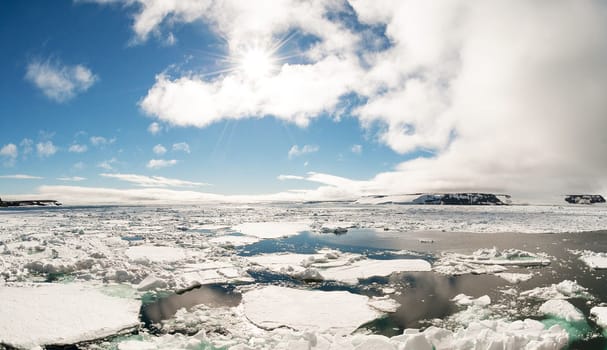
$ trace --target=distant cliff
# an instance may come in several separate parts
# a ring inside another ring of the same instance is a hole
[[[359,199],[355,203],[364,204],[412,204],[435,205],[506,205],[510,204],[510,196],[506,195],[486,193],[416,193],[418,194],[395,195],[383,195],[367,196]]]
[[[571,204],[587,204],[604,203],[607,201],[600,195],[567,195],[564,200]]]
[[[61,203],[55,200],[32,200],[10,201],[3,201],[0,197],[0,207],[10,207],[33,206],[59,206],[62,204]]]

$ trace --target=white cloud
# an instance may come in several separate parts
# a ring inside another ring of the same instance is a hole
[[[51,142],[53,141],[46,141],[44,142],[40,142],[36,144],[36,150],[39,157],[48,157],[54,155],[58,150],[56,146]]]
[[[176,77],[160,74],[140,104],[143,111],[153,117],[173,125],[203,127],[222,120],[271,116],[303,127],[321,115],[342,115],[344,99],[354,94],[362,104],[348,106],[363,128],[377,135],[377,141],[413,158],[369,180],[375,190],[398,192],[484,190],[512,192],[559,193],[607,189],[606,129],[607,54],[607,4],[599,0],[533,2],[521,0],[503,2],[475,0],[435,1],[405,0],[347,0],[355,12],[351,17],[375,27],[373,32],[355,33],[332,12],[348,10],[341,1],[320,0],[310,2],[290,1],[169,1],[133,0],[129,4],[137,4],[133,27],[136,37],[141,41],[166,31],[172,24],[204,21],[226,41],[229,58],[237,57],[251,43],[267,46],[285,34],[295,30],[316,40],[311,47],[302,49],[299,64],[278,63],[274,73],[252,80],[237,69],[218,76],[207,76],[194,73]],[[322,185],[329,188],[326,193],[344,194],[342,186]],[[427,158],[417,158],[422,150]],[[369,185],[356,182],[350,186]]]
[[[146,165],[148,168],[155,169],[173,166],[177,164],[178,162],[177,160],[173,159],[169,160],[161,159],[151,159]]]
[[[305,177],[293,175],[280,175],[276,178],[281,181],[290,180],[304,180],[305,178]]]
[[[131,174],[111,174],[103,173],[99,175],[103,177],[114,178],[120,180],[125,181],[136,184],[143,187],[193,187],[206,186],[210,184],[205,183],[174,179],[157,176],[150,176]]]
[[[34,141],[28,138],[24,138],[20,143],[21,149],[22,149],[22,153],[23,155],[27,155],[31,153],[33,150]]]
[[[361,154],[363,149],[362,145],[356,144],[351,147],[351,152],[357,154]]]
[[[98,167],[107,170],[112,170],[113,168],[113,164],[117,163],[117,159],[114,157],[112,158],[98,163],[97,166]]]
[[[77,176],[72,176],[74,177],[61,177],[57,178],[57,180],[62,181],[64,181],[77,182],[86,180],[86,178]]]
[[[190,148],[188,144],[184,142],[179,142],[181,143],[176,143],[172,145],[172,150],[175,151],[181,151],[189,154],[190,152]]]
[[[9,158],[9,159],[13,160],[17,158],[18,154],[18,149],[16,145],[11,143],[9,143],[0,148],[0,156]]]
[[[162,128],[159,123],[155,122],[152,122],[148,127],[147,131],[153,135],[156,135],[160,133],[162,130]]]
[[[68,151],[72,153],[83,153],[87,151],[88,149],[89,148],[85,145],[81,144],[73,144],[69,147]]]
[[[320,147],[316,145],[308,145],[306,144],[300,148],[298,145],[293,145],[290,149],[288,153],[288,155],[289,159],[307,154],[314,153],[319,151]]]
[[[44,179],[43,177],[35,176],[24,174],[16,174],[12,175],[0,175],[0,178],[7,179],[27,180],[35,180]]]
[[[84,92],[90,88],[98,79],[96,75],[92,73],[90,69],[80,64],[72,66],[65,65],[58,61],[47,60],[45,61],[33,61],[28,64],[25,78],[41,90],[48,98],[57,102],[63,102],[71,99],[80,93]]]
[[[91,144],[95,146],[104,146],[106,145],[115,143],[116,139],[114,138],[108,139],[104,137],[100,136],[91,136],[90,139]]]
[[[158,144],[153,147],[153,152],[158,155],[162,155],[166,153],[167,151],[167,150],[163,145],[159,144]]]

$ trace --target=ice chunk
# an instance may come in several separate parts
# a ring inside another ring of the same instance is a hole
[[[507,249],[500,252],[495,248],[490,249],[480,249],[468,255],[446,252],[442,256],[434,265],[434,270],[440,273],[451,275],[458,275],[472,273],[476,274],[493,273],[498,273],[506,271],[508,266],[542,266],[549,265],[550,261],[545,254],[536,254],[516,249]]]
[[[149,275],[137,285],[136,289],[140,291],[146,291],[154,289],[159,289],[166,288],[167,284],[164,280],[158,278],[152,275]]]
[[[334,291],[330,292],[303,290],[273,286],[268,286],[244,293],[242,303],[246,317],[257,326],[266,329],[270,329],[285,326],[298,330],[314,330],[324,332],[329,332],[342,335],[351,333],[361,325],[380,316],[379,312],[370,306],[368,297],[343,291]]]
[[[589,299],[592,297],[587,293],[587,289],[579,285],[576,281],[565,280],[557,284],[553,284],[547,287],[539,287],[526,291],[520,293],[520,295],[544,300],[555,299],[564,299],[576,297],[580,297]]]
[[[139,312],[140,304],[137,300],[112,297],[90,287],[73,284],[42,284],[37,286],[27,287],[0,287],[0,309],[5,317],[0,318],[0,343],[19,348],[29,348],[46,345],[65,345],[99,339],[135,329],[139,326]]]
[[[209,240],[209,242],[221,245],[230,245],[236,247],[242,246],[258,242],[260,239],[256,237],[240,235],[241,236],[231,235],[224,235],[216,237]]]
[[[192,255],[193,253],[182,248],[162,246],[141,245],[139,246],[134,246],[130,247],[126,250],[126,254],[129,259],[133,261],[138,261],[147,260],[153,262],[174,262],[185,259]]]
[[[369,300],[369,305],[378,310],[382,312],[396,312],[397,310],[401,305],[396,301],[387,296],[383,296],[385,297],[372,297],[370,301]]]
[[[248,236],[252,236],[264,239],[278,238],[295,235],[310,229],[310,222],[252,222],[250,223],[244,223],[233,227],[234,230]]]
[[[582,312],[566,300],[558,299],[551,299],[542,304],[539,309],[539,312],[545,315],[548,315],[563,319],[569,322],[577,322],[584,321],[585,318]]]
[[[418,259],[399,259],[385,260],[363,259],[355,262],[349,265],[319,270],[322,276],[327,280],[333,280],[353,284],[358,282],[358,280],[379,276],[387,276],[395,272],[430,271],[431,267],[430,263],[424,260]]]
[[[588,250],[579,251],[581,250],[570,250],[570,252],[574,254],[579,255],[580,260],[582,260],[585,264],[591,268],[596,269],[607,269],[607,253],[603,252],[595,252]]]
[[[598,307],[594,307],[590,310],[590,314],[596,318],[596,322],[597,324],[605,329],[607,329],[607,307],[600,307],[596,306]]]
[[[457,305],[466,306],[472,305],[483,306],[487,306],[491,304],[491,300],[489,296],[485,295],[482,296],[478,298],[474,299],[471,297],[464,294],[459,294],[453,298],[452,301],[454,301]]]
[[[533,277],[533,273],[509,273],[504,272],[500,273],[495,273],[495,275],[509,282],[514,284],[526,281],[532,278]]]

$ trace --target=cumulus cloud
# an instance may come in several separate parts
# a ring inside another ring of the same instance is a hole
[[[13,175],[0,175],[0,178],[7,179],[27,180],[34,180],[45,179],[42,177],[24,174],[15,174]]]
[[[288,155],[289,159],[307,154],[314,153],[319,151],[320,147],[316,145],[309,145],[305,144],[301,148],[297,145],[293,145],[290,149],[288,153]]]
[[[159,144],[158,144],[153,147],[153,152],[158,155],[162,155],[166,153],[167,151],[167,150],[163,145]]]
[[[155,122],[152,122],[148,127],[148,129],[147,129],[150,134],[155,135],[159,134],[161,132],[162,128],[159,123]]]
[[[132,183],[142,187],[197,187],[210,185],[206,183],[189,181],[169,178],[158,176],[149,176],[133,174],[111,174],[103,173],[100,176],[109,178],[113,178],[124,181]]]
[[[14,163],[18,155],[18,149],[16,145],[11,143],[9,143],[0,148],[0,156],[4,158],[5,158],[5,164],[6,166],[10,166],[14,165]]]
[[[119,161],[114,157],[110,159],[102,161],[97,164],[97,167],[101,168],[105,170],[113,170],[113,165]]]
[[[48,98],[57,102],[64,102],[73,98],[78,94],[87,91],[99,78],[88,68],[80,64],[72,66],[64,64],[57,60],[49,60],[44,61],[36,60],[29,63],[26,70],[25,78],[43,92]]]
[[[132,0],[129,4],[137,4],[133,29],[140,42],[165,31],[174,23],[203,21],[226,40],[228,55],[235,58],[251,42],[267,47],[284,35],[294,30],[314,38],[310,46],[301,48],[301,59],[297,63],[279,62],[272,74],[252,79],[236,69],[214,76],[191,73],[176,77],[160,74],[139,105],[143,111],[153,117],[173,125],[203,127],[222,120],[271,116],[303,127],[321,116],[351,115],[380,142],[411,159],[362,183],[345,181],[322,186],[332,188],[324,194],[342,195],[343,186],[358,186],[357,193],[372,190],[399,192],[485,190],[535,194],[597,191],[607,188],[606,129],[607,53],[607,4],[599,0],[532,2],[523,0],[503,1],[462,0],[435,2],[419,0],[348,0],[350,7],[339,1],[322,0],[310,2],[290,1],[170,1]],[[350,27],[343,18],[359,22]],[[352,16],[335,16],[337,12]]]
[[[356,144],[351,147],[351,152],[357,154],[361,154],[363,149],[362,145]]]
[[[22,152],[23,155],[27,155],[31,153],[33,150],[34,141],[28,138],[24,138],[20,143],[19,145],[21,146]]]
[[[54,145],[52,141],[43,141],[45,142],[40,142],[36,144],[36,150],[39,157],[49,157],[55,154],[58,150],[58,148]]]
[[[155,169],[169,167],[176,165],[178,161],[174,159],[167,160],[163,159],[150,159],[146,166],[151,169]]]
[[[85,145],[81,144],[73,144],[69,147],[68,151],[72,153],[83,153],[87,151],[88,149],[89,148]]]
[[[90,141],[93,146],[104,146],[106,145],[115,143],[116,139],[114,138],[108,139],[102,136],[92,136],[91,138],[90,136]]]
[[[172,146],[172,150],[175,151],[179,151],[184,152],[189,154],[190,152],[190,148],[188,143],[184,142],[179,142],[181,143],[174,143]]]

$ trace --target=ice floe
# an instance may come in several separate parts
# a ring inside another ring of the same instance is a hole
[[[562,282],[545,287],[539,287],[529,290],[521,292],[520,295],[524,297],[528,297],[545,300],[556,299],[565,299],[577,297],[589,299],[593,297],[587,292],[587,288],[580,285],[575,281],[567,280],[562,281]]]
[[[243,234],[247,236],[251,236],[265,239],[278,238],[296,235],[302,232],[310,229],[310,222],[250,222],[237,225],[231,228],[235,231]]]
[[[579,259],[583,261],[587,266],[593,269],[607,269],[607,253],[603,252],[595,252],[588,250],[568,250],[574,254],[579,255]]]
[[[353,284],[362,279],[379,276],[387,276],[395,272],[430,271],[432,266],[427,261],[419,259],[388,259],[384,260],[368,259],[361,255],[329,250],[324,250],[316,254],[277,253],[271,254],[263,254],[246,258],[251,262],[264,267],[272,271],[285,274],[302,279],[319,279],[340,281],[344,283]]]
[[[6,345],[18,348],[29,348],[45,345],[66,345],[103,338],[113,335],[134,330],[139,326],[139,301],[109,296],[92,287],[75,284],[41,284],[15,287],[7,286],[0,288],[0,309],[4,315],[0,320],[0,344]]]
[[[552,299],[543,303],[540,307],[539,312],[543,314],[563,319],[569,322],[580,322],[585,320],[584,314],[578,309],[566,300],[560,299]]]
[[[185,249],[177,247],[159,246],[140,245],[138,246],[133,246],[128,248],[125,253],[130,260],[137,262],[145,261],[154,262],[173,262],[187,259],[195,253],[190,252]]]
[[[508,270],[508,267],[513,266],[525,267],[530,266],[543,266],[551,264],[548,256],[541,254],[537,254],[515,249],[508,249],[501,251],[494,248],[490,249],[480,249],[469,255],[449,252],[443,253],[439,260],[433,265],[433,270],[440,273],[450,275],[474,274],[497,273],[501,273]],[[506,275],[506,278],[513,277]]]
[[[264,329],[271,329],[281,327],[288,327],[298,330],[310,330],[333,333],[342,335],[351,333],[363,324],[378,317],[382,314],[369,305],[369,297],[358,295],[343,291],[333,291],[329,292],[304,290],[274,286],[267,286],[244,293],[242,303],[246,317],[256,325]]]
[[[596,318],[596,322],[597,324],[605,329],[607,329],[607,307],[603,306],[596,306],[591,309],[590,312],[591,315]]]
[[[533,273],[514,273],[503,272],[499,273],[495,273],[495,275],[511,283],[515,284],[526,281],[532,278],[533,278]]]

